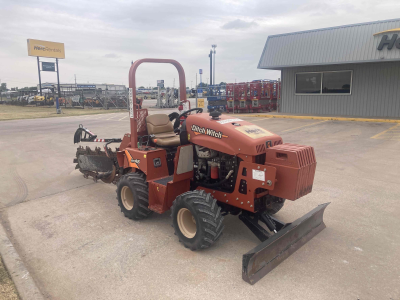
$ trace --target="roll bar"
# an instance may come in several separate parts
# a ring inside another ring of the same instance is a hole
[[[137,134],[137,122],[136,99],[136,71],[139,66],[143,63],[169,63],[175,66],[177,70],[179,75],[180,95],[181,101],[186,100],[186,89],[185,74],[183,69],[180,63],[175,60],[168,59],[143,58],[145,59],[140,59],[134,62],[131,66],[129,73],[129,86],[132,90],[132,95],[133,101],[132,105],[133,111],[133,116],[130,117],[131,137],[131,148],[137,148],[137,141],[138,143]]]

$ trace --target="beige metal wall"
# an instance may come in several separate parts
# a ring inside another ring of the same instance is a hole
[[[383,63],[375,63],[353,64],[288,68],[283,69],[281,74],[282,82],[282,99],[280,105],[280,111],[284,113],[303,114],[345,116],[395,118],[400,118],[400,62],[387,62]],[[295,73],[300,72],[331,71],[337,71],[340,70],[353,70],[352,88],[351,95],[295,95]]]

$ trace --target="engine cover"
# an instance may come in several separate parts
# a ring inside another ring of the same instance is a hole
[[[201,113],[199,114],[189,115],[186,120],[186,124],[188,135],[188,139],[191,143],[202,146],[235,156],[239,154],[251,155],[253,156],[265,153],[267,146],[272,146],[282,144],[281,137],[252,123],[230,116],[221,115],[219,119],[215,120],[210,117],[208,113]]]

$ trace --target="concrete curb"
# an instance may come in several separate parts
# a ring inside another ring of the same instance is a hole
[[[334,117],[312,116],[306,116],[284,115],[276,115],[256,114],[234,114],[239,117],[241,116],[244,117],[256,117],[273,118],[294,119],[306,119],[323,120],[344,121],[366,122],[374,122],[378,123],[380,122],[387,123],[400,123],[400,118],[399,120],[395,119],[381,119],[359,118],[354,118],[338,117]]]
[[[0,255],[1,255],[6,268],[8,271],[15,285],[21,300],[44,300],[43,296],[39,290],[30,274],[26,268],[19,255],[12,244],[8,238],[6,233],[2,225],[0,223]]]

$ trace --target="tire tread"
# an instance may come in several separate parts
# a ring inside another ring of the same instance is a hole
[[[194,236],[195,241],[191,242],[186,241],[187,239],[183,237],[177,225],[173,221],[173,226],[175,230],[175,235],[179,236],[179,241],[187,248],[194,250],[205,249],[213,245],[220,237],[224,228],[223,223],[223,217],[221,213],[220,214],[221,208],[218,206],[217,201],[211,194],[201,190],[196,190],[183,193],[176,198],[171,208],[171,218],[177,215],[178,206],[181,208],[182,203],[185,203],[193,208],[198,216],[198,220],[202,223],[200,228],[201,232],[197,232],[195,238]]]
[[[124,209],[119,195],[117,197],[121,211],[124,215],[126,217],[133,220],[138,220],[143,219],[148,217],[152,212],[148,207],[149,206],[148,197],[148,185],[146,181],[146,174],[134,172],[136,173],[129,173],[122,176],[117,185],[117,191],[120,190],[122,185],[128,185],[132,191],[133,188],[137,196],[135,201],[138,201],[137,209],[131,212]]]

